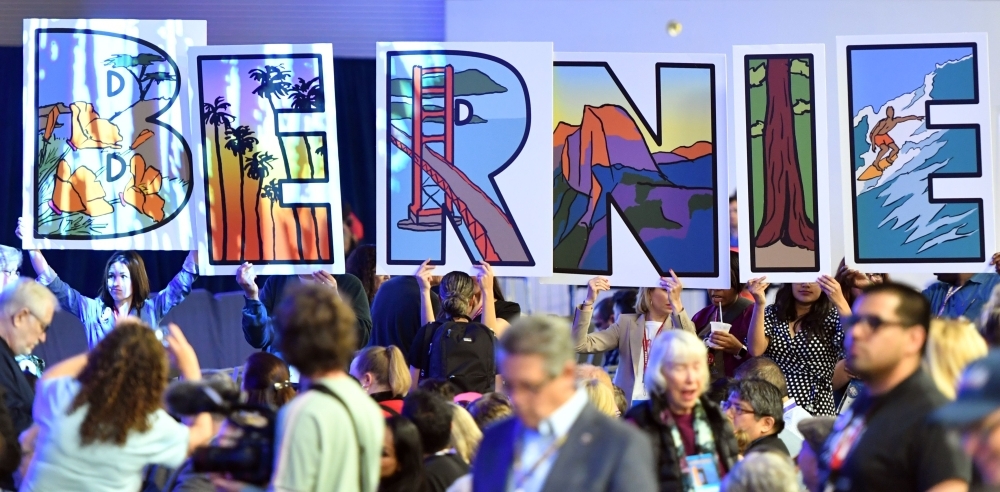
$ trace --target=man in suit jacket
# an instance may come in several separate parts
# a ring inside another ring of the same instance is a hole
[[[653,492],[657,490],[651,446],[649,439],[636,429],[600,414],[588,401],[585,391],[576,387],[574,346],[568,324],[555,317],[526,317],[517,322],[500,338],[499,367],[507,392],[512,401],[516,416],[487,428],[473,466],[473,491],[478,492],[496,492],[515,490],[527,492],[604,491]]]

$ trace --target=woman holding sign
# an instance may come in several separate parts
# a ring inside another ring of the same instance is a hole
[[[614,384],[624,390],[629,407],[639,401],[648,400],[650,396],[642,383],[645,369],[648,364],[650,348],[657,335],[665,331],[678,328],[695,334],[695,328],[681,301],[682,283],[671,270],[671,278],[661,278],[660,287],[655,288],[649,287],[640,288],[636,308],[637,314],[623,314],[605,330],[588,334],[594,304],[599,292],[610,290],[609,280],[603,277],[595,277],[588,282],[588,294],[586,300],[577,308],[573,328],[577,353],[597,353],[617,348],[620,354],[619,365],[614,378]]]
[[[780,367],[787,380],[789,397],[793,398],[796,404],[815,416],[835,414],[833,393],[835,373],[839,387],[847,383],[842,362],[844,355],[843,344],[845,335],[841,323],[841,317],[850,315],[851,311],[838,282],[830,276],[822,276],[814,283],[792,283],[783,285],[777,293],[774,305],[768,305],[765,294],[768,284],[765,277],[756,278],[747,283],[747,288],[756,299],[750,331],[747,342],[751,356],[767,356]]]
[[[84,325],[89,349],[93,349],[106,335],[112,331],[119,320],[133,316],[154,327],[158,326],[161,319],[174,307],[182,302],[191,291],[192,285],[198,277],[197,252],[190,251],[180,271],[162,292],[151,292],[144,263],[140,255],[134,251],[115,252],[108,260],[103,272],[104,276],[96,299],[85,297],[78,291],[61,280],[39,250],[28,251],[30,260],[40,283],[46,286],[58,297],[61,309],[77,317]],[[18,223],[17,236],[21,237],[21,219]]]

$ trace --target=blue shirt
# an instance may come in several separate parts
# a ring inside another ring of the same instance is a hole
[[[508,491],[536,492],[542,490],[548,475],[559,454],[558,448],[539,462],[550,448],[559,440],[565,438],[589,401],[587,394],[584,389],[578,389],[571,399],[566,402],[547,418],[541,422],[537,430],[522,427],[522,434],[519,466],[515,466],[507,488]],[[515,489],[516,483],[521,476],[529,471],[537,463],[535,470],[521,482],[521,486]]]
[[[116,323],[112,308],[106,305],[103,300],[85,297],[81,293],[64,282],[60,278],[56,277],[47,283],[41,277],[38,281],[49,288],[58,299],[61,309],[77,317],[84,326],[89,350],[93,349],[114,327]],[[190,292],[197,275],[182,269],[171,281],[165,289],[156,293],[151,293],[142,306],[131,306],[129,315],[137,317],[152,327],[158,326],[160,320],[175,306],[181,303]]]
[[[990,298],[994,289],[1000,282],[1000,275],[993,273],[981,273],[972,276],[968,282],[954,290],[950,298],[948,298],[948,292],[955,287],[945,282],[936,282],[923,291],[923,295],[927,298],[931,305],[931,314],[938,317],[949,318],[957,318],[963,316],[968,319],[974,321],[978,319],[985,304]]]

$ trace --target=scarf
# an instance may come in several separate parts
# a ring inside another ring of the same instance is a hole
[[[692,425],[694,430],[696,455],[711,454],[721,475],[723,469],[720,465],[712,430],[705,411],[700,402],[697,402],[693,410],[694,416]],[[687,473],[686,454],[682,438],[673,417],[667,407],[660,416],[669,427],[676,450],[676,455],[681,466],[684,491],[695,491],[691,475]]]

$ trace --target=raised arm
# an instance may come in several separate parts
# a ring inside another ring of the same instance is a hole
[[[198,256],[196,251],[190,251],[180,271],[171,281],[168,286],[156,294],[152,299],[154,309],[154,313],[157,319],[164,317],[171,309],[180,303],[190,294],[193,283],[198,277]]]
[[[681,295],[683,288],[683,284],[673,270],[669,270],[670,276],[661,278],[661,287],[667,291],[669,300],[671,307],[671,319],[672,327],[676,329],[681,329],[696,334],[696,328],[684,307],[682,302]]]
[[[478,279],[481,291],[481,297],[483,305],[482,323],[492,330],[497,338],[501,337],[509,326],[506,322],[500,323],[496,315],[493,285],[494,274],[492,268],[486,261],[480,263],[477,267],[480,271],[478,275]]]
[[[194,349],[188,342],[178,326],[171,323],[169,327],[170,333],[167,337],[167,349],[174,359],[183,379],[190,381],[197,381],[201,379],[201,370]],[[201,413],[195,416],[184,418],[184,422],[190,429],[188,449],[188,454],[192,453],[194,449],[208,443],[213,436],[213,428],[211,414],[207,413]]]
[[[841,284],[832,277],[825,275],[818,278],[817,282],[819,286],[836,308],[841,317],[851,316],[852,312],[851,308],[842,292]]]
[[[421,325],[425,325],[435,321],[436,316],[433,310],[431,295],[431,277],[436,266],[429,264],[431,260],[429,259],[424,261],[419,268],[415,276],[420,290],[421,298]]]
[[[590,327],[594,304],[599,292],[609,290],[610,286],[608,279],[604,277],[594,277],[588,283],[588,293],[585,301],[577,307],[572,328],[575,342],[575,348],[578,353],[596,353],[618,348],[620,340],[620,328],[617,322],[609,326],[606,330],[593,333],[588,333]]]
[[[750,280],[747,285],[747,289],[753,296],[755,301],[754,310],[752,315],[750,331],[747,338],[747,348],[751,355],[755,357],[763,355],[768,346],[769,341],[765,333],[765,312],[767,305],[767,301],[765,295],[768,284],[765,277],[761,277]]]
[[[268,346],[272,341],[274,330],[270,329],[269,310],[274,305],[265,305],[261,300],[261,292],[256,283],[256,277],[252,263],[246,262],[237,269],[236,278],[237,282],[243,290],[245,295],[245,305],[243,310],[241,323],[245,338],[249,345],[258,349],[262,349]],[[265,284],[265,291],[269,290],[267,284]]]

